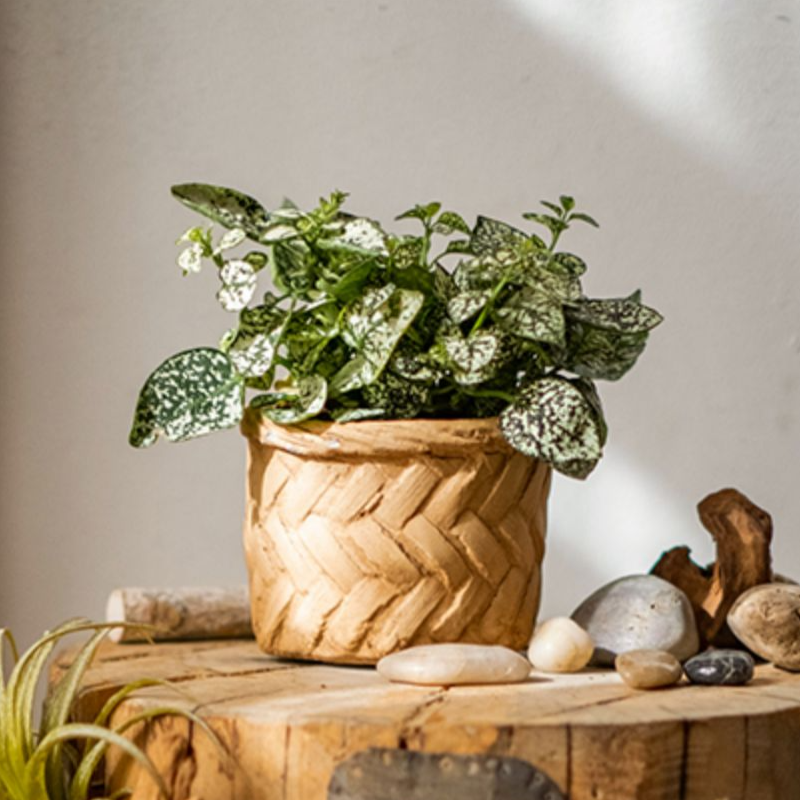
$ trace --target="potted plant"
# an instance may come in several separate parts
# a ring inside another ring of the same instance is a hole
[[[185,274],[198,272],[207,259],[219,273],[218,302],[239,318],[217,347],[188,350],[168,359],[147,379],[138,401],[130,441],[136,447],[151,445],[160,435],[177,442],[240,423],[250,445],[245,539],[255,631],[261,648],[276,655],[366,664],[402,646],[431,641],[464,641],[526,646],[536,615],[551,467],[574,478],[586,478],[600,458],[607,431],[594,380],[619,380],[635,363],[660,315],[642,303],[638,292],[622,299],[589,299],[582,292],[583,259],[557,248],[562,235],[575,222],[598,224],[566,196],[522,217],[546,229],[549,240],[483,216],[471,228],[461,216],[434,203],[416,206],[396,218],[415,220],[422,230],[414,235],[390,233],[374,220],[342,211],[346,195],[337,191],[307,212],[287,201],[270,213],[256,200],[233,189],[187,183],[171,190],[178,200],[226,229],[220,237],[202,224],[186,231],[178,261]],[[271,275],[271,287],[256,295],[260,272]],[[245,411],[245,390],[256,392]]]

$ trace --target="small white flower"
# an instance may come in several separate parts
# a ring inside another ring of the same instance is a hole
[[[201,244],[195,243],[181,251],[177,259],[177,263],[185,275],[192,273],[199,273],[201,269],[203,250]]]

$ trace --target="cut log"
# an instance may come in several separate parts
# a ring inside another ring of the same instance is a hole
[[[772,577],[770,547],[772,532],[771,516],[735,489],[723,489],[707,497],[698,504],[699,519],[713,537],[716,548],[716,561],[703,569],[691,560],[689,547],[682,546],[674,548],[664,553],[652,569],[652,573],[672,583],[686,593],[694,609],[702,645],[725,646],[735,641],[726,624],[727,613],[739,595],[753,586],[769,582]]]
[[[115,726],[146,710],[169,705],[193,710],[216,732],[229,754],[221,753],[199,726],[179,717],[157,719],[128,732],[145,748],[177,800],[325,800],[342,781],[331,783],[338,766],[352,757],[373,747],[453,756],[490,755],[499,760],[522,759],[531,782],[549,780],[570,800],[706,800],[725,797],[740,800],[800,800],[797,766],[800,761],[800,675],[761,665],[750,685],[714,687],[685,684],[651,693],[628,689],[614,671],[588,671],[574,675],[534,674],[522,684],[441,688],[391,684],[371,669],[285,661],[259,653],[255,642],[231,641],[148,645],[105,645],[86,676],[75,712],[79,719],[91,719],[106,699],[123,684],[143,676],[177,681],[177,688],[158,686],[138,691],[122,705],[111,721]],[[454,791],[442,790],[436,799],[474,797],[467,792],[480,783],[481,759],[466,763],[459,759],[409,760],[410,775],[430,767],[443,786],[449,770]],[[136,800],[158,800],[158,790],[143,768],[112,748],[107,761],[107,793],[129,786]],[[373,798],[425,798],[426,794],[387,794]],[[357,798],[356,775],[350,773],[348,787]],[[63,671],[70,657],[64,653],[55,671]],[[466,782],[471,769],[476,784]]]
[[[108,598],[106,609],[106,621],[148,626],[148,629],[114,628],[108,638],[115,642],[139,642],[147,640],[180,640],[242,638],[252,636],[249,599],[246,587],[233,588],[122,588],[114,590]]]

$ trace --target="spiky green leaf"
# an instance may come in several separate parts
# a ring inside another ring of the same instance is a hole
[[[150,375],[140,394],[129,439],[133,447],[151,446],[161,434],[171,441],[182,441],[235,425],[240,421],[243,413],[243,379],[236,371],[230,359],[222,352],[209,348],[199,348],[180,353],[168,359]]]

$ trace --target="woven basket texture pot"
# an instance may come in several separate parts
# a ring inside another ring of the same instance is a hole
[[[550,467],[513,451],[501,436],[496,419],[367,421],[342,424],[313,422],[291,427],[278,426],[249,411],[241,428],[248,439],[248,502],[244,530],[254,629],[261,650],[274,655],[339,663],[374,663],[384,655],[409,646],[434,642],[501,644],[518,650],[527,646],[538,609]]]

